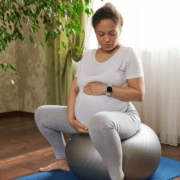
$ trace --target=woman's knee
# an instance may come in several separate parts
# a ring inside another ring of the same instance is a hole
[[[43,106],[39,106],[36,110],[34,114],[34,118],[36,122],[40,123],[40,121],[42,118],[41,117],[43,113],[44,115],[45,110],[45,106],[47,105],[41,105]]]
[[[114,127],[113,122],[111,120],[110,113],[107,111],[103,111],[96,113],[91,119],[89,123],[89,131],[95,131],[93,130],[102,131],[106,129],[110,129]]]

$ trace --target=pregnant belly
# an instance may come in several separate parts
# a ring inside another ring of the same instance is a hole
[[[88,127],[90,119],[91,119],[93,115],[99,112],[104,111],[126,111],[126,110],[128,106],[128,102],[121,101],[112,97],[109,97],[105,95],[94,96],[92,95],[88,95],[80,91],[76,99],[75,110],[75,116],[77,120],[78,120],[84,125]]]

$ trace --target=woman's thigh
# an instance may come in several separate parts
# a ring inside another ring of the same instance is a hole
[[[90,121],[89,127],[90,126],[92,128],[98,128],[99,131],[103,131],[113,129],[115,129],[118,133],[121,139],[121,140],[126,139],[132,136],[139,130],[141,122],[140,118],[137,116],[127,112],[113,111],[102,111],[95,114]]]
[[[74,129],[69,123],[68,118],[67,106],[55,105],[44,105],[39,107],[38,107],[35,112],[35,117],[36,123],[42,125],[47,128],[62,132],[64,133],[73,134],[80,133]]]

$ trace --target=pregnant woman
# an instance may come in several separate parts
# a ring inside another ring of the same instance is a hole
[[[60,169],[58,170],[70,171],[66,160],[65,151],[65,141],[62,133],[76,134],[77,133],[89,134],[90,137],[93,144],[101,156],[112,180],[121,180],[125,178],[122,167],[122,159],[123,155],[121,141],[122,140],[132,136],[139,130],[141,122],[140,116],[131,101],[142,102],[145,93],[144,76],[141,60],[134,49],[130,47],[124,47],[119,43],[119,39],[122,29],[123,23],[123,19],[121,15],[111,3],[106,4],[95,12],[92,19],[92,23],[100,48],[96,49],[90,49],[85,52],[77,69],[76,74],[70,89],[67,106],[50,105],[46,105],[38,107],[35,113],[35,120],[38,127],[43,136],[47,139],[54,149],[56,158],[58,161],[46,167],[40,169],[40,171],[50,171]]]

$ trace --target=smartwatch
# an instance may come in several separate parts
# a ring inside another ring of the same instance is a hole
[[[112,85],[107,85],[106,91],[106,95],[109,96],[111,96],[113,89]]]

